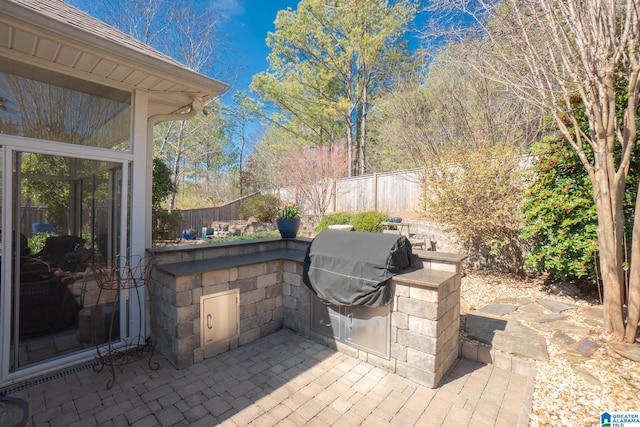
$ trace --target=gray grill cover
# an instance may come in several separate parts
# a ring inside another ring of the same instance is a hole
[[[391,300],[391,291],[388,282],[391,277],[410,266],[412,258],[411,244],[405,236],[384,233],[354,232],[327,230],[317,235],[308,248],[303,265],[303,282],[321,299],[337,305],[379,307],[387,305]]]

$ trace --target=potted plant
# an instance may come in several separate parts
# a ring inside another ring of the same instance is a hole
[[[282,205],[279,214],[279,216],[276,221],[278,229],[282,238],[295,238],[300,225],[299,210],[297,204],[287,202]]]

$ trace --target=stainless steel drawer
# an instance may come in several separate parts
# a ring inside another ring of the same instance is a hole
[[[312,299],[311,310],[311,330],[326,337],[334,338],[338,341],[387,359],[390,357],[390,311],[391,305],[375,308],[355,306],[339,306],[320,300],[315,294]]]

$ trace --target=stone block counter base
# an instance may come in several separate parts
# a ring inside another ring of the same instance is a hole
[[[302,264],[310,239],[265,239],[219,244],[156,248],[149,250],[159,263],[152,273],[151,286],[158,319],[158,335],[155,348],[177,368],[183,368],[236,347],[253,341],[283,328],[290,329],[314,340],[376,366],[401,375],[434,389],[459,355],[459,310],[462,255],[423,251],[415,252],[421,257],[414,267],[392,279],[391,284],[394,296],[391,310],[390,355],[388,359],[320,335],[311,330],[311,306],[312,292],[302,283]],[[235,289],[239,290],[239,315],[238,334],[233,338],[202,347],[200,297]]]

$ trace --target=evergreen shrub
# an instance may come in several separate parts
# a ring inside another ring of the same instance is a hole
[[[373,211],[368,211],[366,212],[361,212],[354,214],[351,220],[351,223],[354,227],[354,231],[378,232],[382,232],[382,227],[381,222],[385,221],[389,217],[381,212]]]
[[[247,200],[241,204],[238,211],[238,215],[240,219],[246,220],[250,217],[254,217],[261,222],[272,222],[278,215],[281,203],[280,197],[272,194],[259,194]]]
[[[354,226],[354,231],[373,232],[381,232],[382,230],[381,222],[387,220],[387,215],[376,211],[367,211],[369,212],[351,213],[343,212],[334,214],[326,215],[323,217],[316,228],[316,232],[320,232],[326,230],[331,225],[335,225],[350,224]]]

